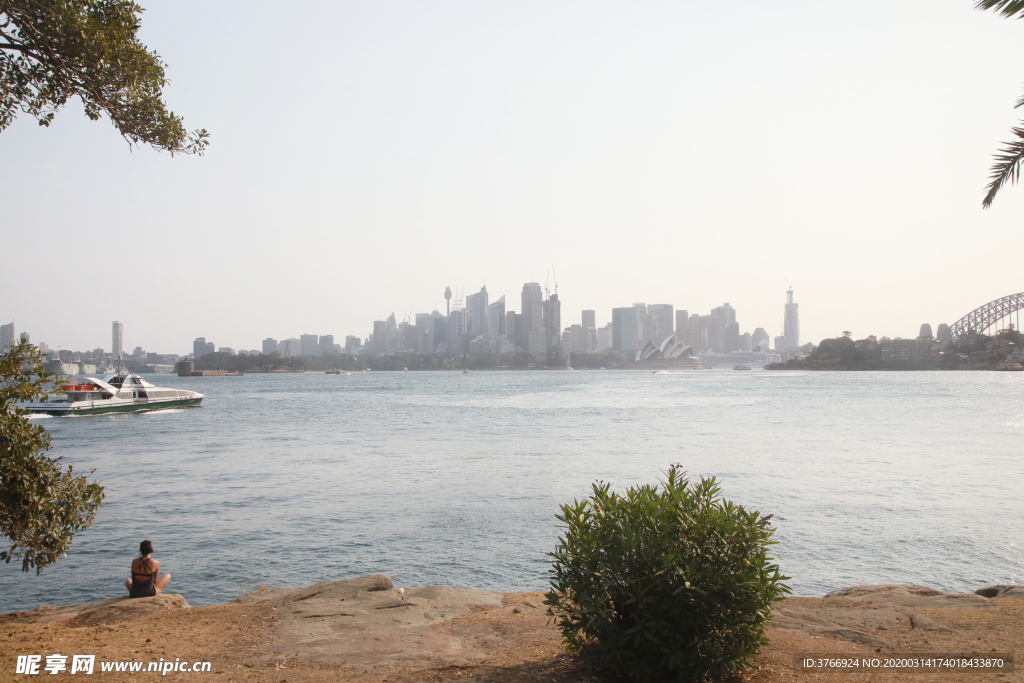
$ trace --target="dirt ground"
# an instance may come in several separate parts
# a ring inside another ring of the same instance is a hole
[[[132,620],[83,624],[83,619],[44,624],[17,617],[0,618],[0,681],[53,679],[44,671],[39,677],[14,674],[17,654],[96,654],[97,662],[117,660],[154,661],[163,660],[212,661],[211,673],[133,673],[100,672],[98,663],[94,675],[102,681],[144,681],[158,676],[169,680],[242,681],[285,683],[349,681],[356,683],[482,682],[486,681],[580,683],[600,680],[563,650],[558,632],[544,612],[541,593],[503,593],[499,605],[473,608],[462,614],[428,626],[455,637],[471,638],[481,653],[473,663],[454,665],[444,658],[414,666],[397,665],[358,669],[322,662],[306,662],[281,656],[274,633],[282,611],[272,601],[162,610],[146,613]],[[879,604],[871,599],[831,598],[790,598],[782,604],[780,620],[791,628],[769,627],[770,645],[740,678],[745,683],[786,683],[800,678],[817,683],[915,681],[1024,683],[1024,660],[1013,674],[905,673],[809,673],[793,669],[793,653],[1020,652],[1024,641],[1024,599],[996,598],[980,608]],[[830,630],[867,642],[857,642],[825,633]]]

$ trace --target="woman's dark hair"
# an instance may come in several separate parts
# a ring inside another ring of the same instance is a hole
[[[144,556],[145,555],[153,553],[153,548],[152,544],[150,540],[145,540],[140,543],[140,555]]]

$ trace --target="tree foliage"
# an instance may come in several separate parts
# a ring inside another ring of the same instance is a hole
[[[30,423],[20,403],[47,399],[60,390],[52,385],[55,376],[44,372],[42,356],[35,347],[23,342],[0,355],[0,531],[11,543],[9,549],[0,553],[0,558],[7,563],[20,558],[24,572],[34,567],[37,573],[67,552],[76,533],[92,525],[96,511],[104,498],[103,487],[74,472],[70,465],[65,471],[59,460],[46,456],[51,444],[50,436],[42,426]]]
[[[594,484],[591,498],[564,505],[558,519],[564,531],[552,556],[551,589],[544,600],[561,629],[566,646],[601,670],[637,681],[668,680],[699,681],[708,676],[723,677],[742,669],[767,641],[764,631],[774,603],[790,591],[777,565],[770,560],[769,547],[773,544],[770,518],[722,499],[714,477],[692,485],[677,464],[659,486],[641,485],[616,495],[604,481]]]
[[[187,133],[182,118],[168,110],[161,97],[167,82],[163,63],[157,53],[149,50],[137,38],[143,8],[129,0],[0,0],[0,132],[8,127],[20,111],[34,116],[42,126],[49,126],[56,112],[72,97],[78,96],[84,104],[86,116],[95,121],[105,113],[125,139],[132,145],[148,144],[159,150],[185,154],[202,154],[210,137],[205,129]]]
[[[1012,139],[1004,144],[994,157],[995,161],[991,169],[990,180],[983,203],[983,208],[988,208],[1001,188],[1007,183],[1014,184],[1018,180],[1021,166],[1024,161],[1024,122],[1011,129]],[[999,14],[1008,18],[1024,18],[1024,0],[977,0],[975,7],[981,10],[993,9]],[[1024,96],[1015,103],[1015,109],[1024,106]]]

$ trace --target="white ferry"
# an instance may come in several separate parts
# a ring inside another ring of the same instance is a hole
[[[31,412],[64,416],[152,410],[199,405],[205,395],[193,391],[156,387],[138,375],[127,373],[106,376],[103,380],[92,377],[73,377],[60,379],[66,395],[53,400],[29,403],[24,407]]]

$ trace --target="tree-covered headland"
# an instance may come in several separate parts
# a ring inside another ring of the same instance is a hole
[[[871,336],[856,341],[849,335],[823,340],[807,357],[767,366],[766,369],[779,370],[791,369],[856,371],[875,370],[1018,370],[1021,359],[1024,336],[1012,326],[994,335],[968,335],[954,342],[934,341],[930,358],[918,360],[898,360],[886,359],[882,352],[882,344],[888,339]]]

